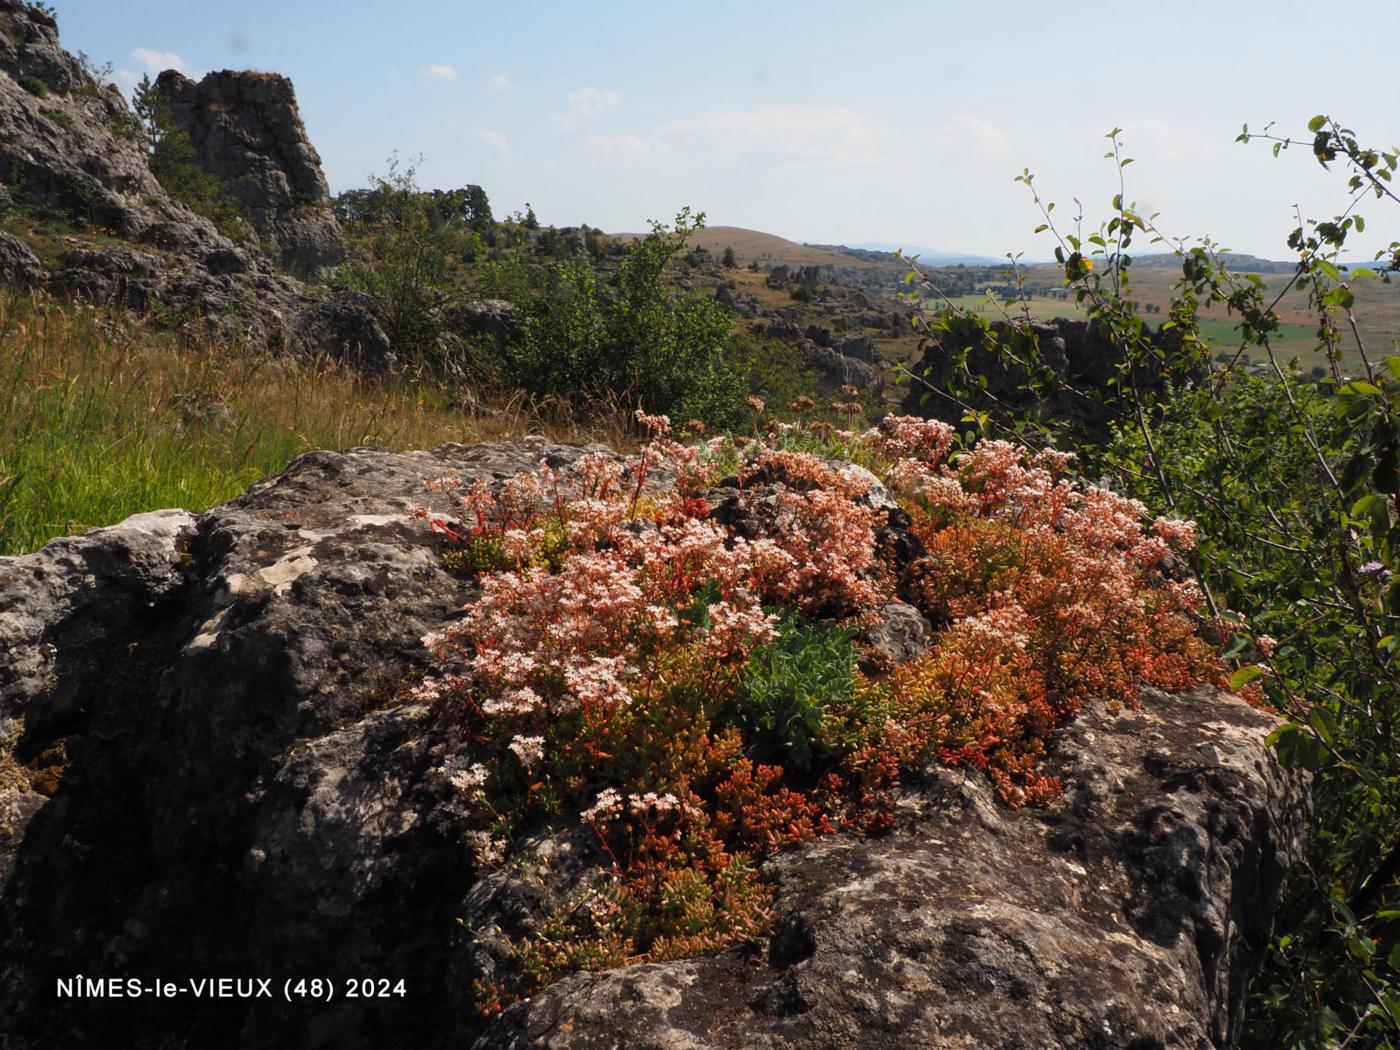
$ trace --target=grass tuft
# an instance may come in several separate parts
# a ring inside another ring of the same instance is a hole
[[[468,414],[452,406],[463,389],[406,374],[376,379],[361,378],[326,358],[297,360],[204,341],[188,341],[120,315],[85,307],[59,306],[43,298],[0,297],[0,556],[30,552],[53,538],[113,523],[135,513],[167,506],[201,510],[236,495],[261,478],[277,473],[293,458],[311,449],[374,446],[405,450],[542,433],[556,440],[600,439],[631,445],[621,412],[609,409],[584,419],[555,402],[531,402],[520,396],[486,398],[481,412]]]

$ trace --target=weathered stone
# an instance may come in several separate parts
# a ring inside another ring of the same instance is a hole
[[[980,777],[935,767],[905,780],[896,831],[879,839],[833,836],[772,859],[779,923],[766,949],[568,977],[488,1023],[473,1013],[471,983],[520,964],[506,944],[598,878],[596,843],[571,819],[535,831],[518,849],[524,861],[474,881],[466,851],[435,815],[445,797],[434,754],[453,732],[450,719],[414,700],[408,686],[434,663],[420,638],[456,618],[477,590],[442,565],[444,542],[414,514],[420,503],[452,521],[456,508],[424,483],[447,472],[500,482],[545,461],[566,476],[586,448],[530,440],[399,455],[369,449],[310,453],[237,499],[202,514],[159,511],[0,562],[0,1001],[0,1043],[15,1050],[67,1044],[155,1048],[492,1047],[1227,1047],[1238,1025],[1240,997],[1299,833],[1304,786],[1262,742],[1273,720],[1220,693],[1146,694],[1141,708],[1115,714],[1096,704],[1060,735],[1048,765],[1067,788],[1047,809],[1007,810]],[[122,1002],[55,998],[55,979],[81,974],[186,980],[211,975],[331,978],[340,993],[331,1001],[145,999]],[[714,519],[761,531],[775,487],[798,481],[770,471],[711,492]],[[930,628],[909,606],[888,605],[865,636],[897,662],[927,643]],[[847,466],[888,520],[880,539],[897,566],[908,520],[868,472]],[[358,976],[405,980],[403,997],[347,999],[343,982]]]
[[[835,349],[843,356],[867,362],[873,362],[875,358],[874,342],[866,335],[848,335],[835,344]]]
[[[804,339],[797,345],[805,362],[821,376],[826,387],[830,388],[845,385],[852,385],[863,391],[871,390],[877,393],[883,389],[884,383],[879,373],[870,363],[845,356],[835,348],[818,346],[810,340]]]
[[[0,283],[7,284],[24,289],[31,289],[41,284],[48,275],[40,260],[24,242],[7,233],[0,233]]]
[[[499,299],[474,299],[452,303],[447,309],[448,328],[463,338],[485,337],[510,340],[518,338],[521,334],[521,320],[518,312],[511,302]]]
[[[242,341],[257,347],[282,348],[310,333],[312,349],[318,347],[319,317],[300,324],[298,314],[317,305],[298,281],[279,271],[254,244],[238,244],[219,233],[211,223],[168,195],[150,171],[139,127],[117,87],[94,80],[60,45],[55,20],[24,0],[0,0],[0,175],[7,211],[67,221],[73,234],[50,238],[65,262],[49,271],[7,237],[0,245],[0,281],[26,288],[42,287],[58,294],[145,312],[155,307],[190,334]],[[292,265],[309,271],[335,258],[340,234],[324,204],[325,188],[314,152],[306,142],[285,80],[253,74],[253,80],[268,83],[266,100],[254,89],[247,114],[228,116],[223,157],[233,163],[233,138],[247,132],[249,177],[266,195],[261,215],[274,235],[287,237]]]
[[[1051,766],[1068,784],[1064,798],[1044,811],[1007,810],[982,779],[938,768],[903,792],[896,831],[875,841],[833,837],[778,857],[767,866],[778,886],[778,930],[764,957],[733,950],[717,956],[570,976],[506,1011],[475,1045],[480,1050],[685,1047],[695,1050],[936,1047],[941,1048],[1213,1048],[1234,1045],[1250,963],[1267,939],[1272,903],[1300,842],[1303,792],[1299,779],[1281,770],[1263,739],[1273,721],[1236,700],[1205,690],[1177,696],[1147,695],[1141,708],[1115,715],[1095,704],[1062,736]]]
[[[207,74],[198,84],[174,70],[166,70],[156,84],[169,101],[172,120],[190,136],[199,164],[221,181],[252,225],[265,251],[286,270],[307,280],[319,277],[344,258],[343,236],[330,206],[329,191],[318,154],[306,134],[290,79],[276,74],[226,70]]]
[[[333,294],[312,304],[302,312],[298,320],[298,343],[372,373],[391,370],[398,362],[389,338],[377,320],[372,296],[349,290],[339,290]]]
[[[771,338],[795,341],[802,338],[802,329],[792,320],[779,318],[770,321],[763,329],[763,334]]]
[[[470,992],[444,983],[470,870],[464,849],[421,818],[436,801],[423,776],[439,724],[432,712],[402,695],[404,683],[432,660],[419,639],[456,614],[473,589],[441,565],[442,541],[413,515],[419,503],[451,507],[424,484],[448,471],[489,478],[512,476],[547,458],[564,470],[586,450],[539,441],[396,455],[370,450],[303,455],[284,474],[203,515],[158,511],[0,563],[0,738],[7,748],[0,769],[0,1041],[4,1046],[83,1045],[222,1047],[445,1045],[455,1041],[447,1019]],[[56,999],[54,978],[78,973],[170,978],[278,974],[277,1001],[139,1000],[122,1006]],[[404,978],[408,996],[368,1002],[343,999],[311,1010],[280,998],[282,976]],[[33,788],[35,756],[61,746],[69,760],[49,798]]]
[[[995,414],[1008,411],[1032,412],[1080,437],[1103,438],[1108,415],[1100,401],[1110,395],[1109,380],[1115,378],[1123,361],[1123,351],[1085,320],[1058,318],[1047,321],[1033,321],[1023,333],[1002,320],[991,323],[995,338],[1018,348],[1021,359],[1033,359],[1029,344],[1034,341],[1043,364],[1060,380],[1037,391],[1026,390],[1028,372],[1009,355],[990,350],[980,343],[965,347],[956,335],[948,334],[930,344],[920,361],[910,368],[917,376],[927,372],[935,378],[966,350],[968,370],[988,381],[985,390],[971,390],[959,402],[943,397],[920,384],[912,384],[903,404],[906,412],[958,424],[966,410],[966,403]],[[1135,382],[1140,390],[1162,393],[1168,381],[1160,365],[1150,358],[1135,366]],[[1172,331],[1160,331],[1152,336],[1159,347],[1168,347],[1181,337]]]

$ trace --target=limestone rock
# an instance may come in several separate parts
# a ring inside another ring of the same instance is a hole
[[[208,74],[197,83],[170,69],[157,79],[157,85],[169,101],[173,121],[190,135],[199,164],[222,182],[252,224],[265,251],[286,270],[305,279],[315,279],[342,260],[344,250],[343,237],[330,205],[330,196],[318,153],[307,137],[290,79],[276,74],[225,70]]]
[[[398,362],[389,338],[376,318],[373,299],[366,294],[349,290],[340,290],[310,305],[298,318],[298,341],[304,346],[350,364],[367,372],[376,373],[391,370]]]
[[[1076,391],[1106,392],[1122,361],[1122,352],[1086,321],[1066,318],[1030,322],[1029,335],[1014,334],[1005,320],[992,322],[992,330],[999,340],[1035,340],[1042,362],[1066,382],[1052,385],[1036,396],[1020,389],[1027,378],[1023,368],[1003,354],[993,352],[980,345],[969,348],[966,365],[972,373],[987,378],[986,392],[972,391],[968,399],[973,406],[994,413],[1010,408],[1019,411],[1030,411],[1067,428],[1078,437],[1103,438],[1106,418],[1102,407],[1093,399]],[[958,424],[966,408],[936,394],[921,384],[912,384],[904,402],[903,411]],[[966,347],[955,346],[950,336],[947,343],[934,341],[911,369],[918,376],[926,371],[936,378]],[[1136,383],[1141,390],[1163,392],[1166,380],[1159,367],[1146,361],[1137,367]],[[1163,347],[1180,336],[1170,331],[1160,331],[1152,337]],[[1029,351],[1022,346],[1022,356],[1029,356]]]
[[[163,315],[180,319],[187,333],[236,340],[258,347],[320,350],[341,334],[301,283],[279,270],[256,245],[235,243],[165,192],[150,171],[138,126],[118,88],[97,81],[61,47],[54,18],[24,0],[0,0],[0,183],[5,189],[0,206],[21,218],[40,215],[69,225],[72,234],[48,235],[44,255],[60,261],[45,268],[23,236],[0,238],[0,281],[26,289],[40,287],[64,296],[146,312],[158,304]],[[233,179],[233,164],[247,163],[245,185],[260,203],[251,211],[262,217],[277,259],[306,272],[317,271],[337,258],[341,235],[325,203],[325,185],[314,149],[306,142],[289,83],[282,77],[220,73],[202,96],[203,85],[191,85],[210,124],[202,139]],[[214,119],[223,95],[226,91],[247,108]],[[373,322],[362,318],[359,328],[366,333]]]
[[[31,289],[43,283],[48,274],[40,260],[24,242],[9,234],[0,233],[0,283],[8,284],[24,289]]]
[[[450,520],[456,508],[424,483],[448,472],[497,484],[544,461],[566,476],[587,448],[531,440],[399,454],[370,449],[310,453],[240,497],[200,515],[161,510],[0,563],[0,1002],[0,1045],[16,1050],[63,1045],[119,1045],[137,1050],[368,1047],[592,1048],[1227,1047],[1238,1029],[1243,986],[1266,935],[1279,884],[1299,846],[1307,786],[1263,742],[1274,720],[1215,691],[1144,695],[1141,707],[1116,713],[1094,704],[1061,734],[1048,763],[1067,789],[1048,809],[1007,810],[980,777],[935,766],[905,779],[895,831],[878,839],[832,836],[773,858],[765,868],[777,887],[777,929],[766,948],[567,977],[487,1022],[471,1011],[472,982],[515,964],[500,931],[523,931],[599,873],[576,819],[538,829],[518,850],[529,861],[474,880],[466,849],[432,816],[443,797],[433,752],[450,738],[451,720],[413,698],[411,683],[434,663],[420,639],[458,616],[478,591],[443,565],[444,542],[414,512],[423,503]],[[267,999],[57,999],[54,982],[81,974],[185,981],[199,976],[267,977],[278,991]],[[715,519],[759,527],[782,474],[762,472],[710,492]],[[901,660],[927,642],[930,628],[910,607],[889,604],[866,637]],[[868,471],[846,468],[868,481],[862,501],[886,512],[880,539],[896,562],[916,557],[902,513]],[[284,1000],[284,980],[329,978],[339,991],[331,1001]],[[348,978],[403,979],[404,993],[368,999],[343,994]]]
[[[834,837],[781,856],[768,865],[778,881],[779,929],[765,957],[731,951],[712,957],[570,976],[508,1010],[476,1045],[480,1048],[688,1047],[697,1050],[844,1048],[1210,1048],[1234,1045],[1248,960],[1267,937],[1271,903],[1299,842],[1303,795],[1297,778],[1280,770],[1262,739],[1272,721],[1240,702],[1208,690],[1179,695],[1148,694],[1141,709],[1114,716],[1098,704],[1084,713],[1059,742],[1053,768],[1071,785],[1061,801],[1044,812],[1006,810],[979,779],[935,768],[900,800],[900,826],[886,838],[866,842]]]

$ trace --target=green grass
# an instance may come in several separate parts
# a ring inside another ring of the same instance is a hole
[[[597,426],[578,425],[563,415],[529,407],[520,398],[498,402],[487,418],[473,419],[450,407],[455,390],[406,378],[365,381],[323,360],[301,362],[214,345],[192,345],[120,316],[17,297],[0,300],[0,554],[25,553],[56,537],[115,522],[131,514],[169,506],[200,510],[240,493],[252,482],[281,470],[289,460],[310,449],[372,445],[405,449],[514,436],[533,430],[566,439],[589,436]]]

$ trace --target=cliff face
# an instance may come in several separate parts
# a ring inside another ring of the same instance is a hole
[[[319,276],[342,259],[344,240],[330,207],[329,192],[317,152],[307,137],[290,79],[275,74],[223,71],[208,74],[197,83],[169,69],[156,82],[169,101],[173,121],[190,135],[200,165],[223,183],[252,224],[265,251],[289,271],[308,280]]]
[[[450,732],[441,711],[416,700],[405,684],[435,663],[420,639],[457,618],[478,588],[443,567],[444,542],[413,515],[418,503],[450,516],[450,496],[425,492],[425,482],[450,471],[497,486],[545,460],[567,479],[586,450],[530,441],[397,455],[373,450],[311,453],[234,501],[201,514],[158,511],[0,563],[0,1002],[0,1044],[15,1048],[118,1044],[137,1048],[432,1047],[1226,1047],[1238,1029],[1242,988],[1265,939],[1279,886],[1298,847],[1307,785],[1263,743],[1272,719],[1214,690],[1143,695],[1141,707],[1116,714],[1094,703],[1059,736],[1046,770],[1064,779],[1065,793],[1046,808],[1006,809],[983,778],[932,765],[899,790],[895,831],[875,839],[835,834],[778,855],[765,866],[777,889],[777,930],[766,948],[568,976],[486,1022],[472,1011],[472,984],[510,964],[502,937],[527,938],[554,906],[577,898],[580,851],[590,848],[575,819],[543,828],[519,849],[524,860],[476,877],[463,844],[427,816],[442,799],[433,756]],[[255,999],[66,1000],[55,997],[55,980],[78,975],[185,981],[208,976],[266,977],[276,993]],[[906,605],[885,607],[891,651],[903,660],[928,642],[926,625]],[[705,498],[737,515],[773,499],[772,481],[756,481],[739,495],[723,484]],[[347,978],[403,980],[404,992],[366,1000],[343,995]],[[285,979],[332,979],[332,1001],[285,1000]]]
[[[202,217],[168,195],[150,171],[140,129],[116,86],[100,83],[61,47],[54,18],[22,0],[0,1],[0,280],[26,289],[43,288],[60,295],[142,311],[158,310],[189,328],[263,347],[348,352],[376,367],[388,363],[390,350],[382,331],[361,305],[351,301],[318,302],[300,282],[279,269],[257,246],[232,242]],[[339,231],[323,202],[326,193],[314,151],[307,144],[285,79],[253,76],[271,86],[254,91],[247,114],[231,122],[224,140],[209,132],[208,142],[224,141],[240,129],[264,128],[266,151],[240,154],[251,166],[248,185],[262,194],[265,216],[277,258],[285,254],[309,273],[330,262],[338,249]],[[236,153],[230,144],[223,155],[231,164]]]

